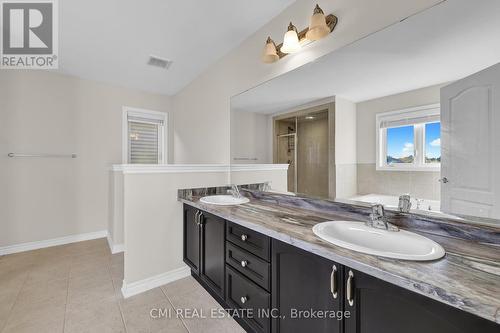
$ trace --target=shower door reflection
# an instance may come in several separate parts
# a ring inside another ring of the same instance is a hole
[[[329,131],[328,110],[306,113],[302,112],[296,115],[288,117],[284,115],[275,118],[274,125],[275,135],[276,141],[275,142],[274,163],[284,163],[289,164],[288,175],[288,191],[323,197],[328,197],[329,193],[329,166],[328,143]]]

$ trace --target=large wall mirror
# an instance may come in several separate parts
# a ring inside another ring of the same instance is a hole
[[[315,61],[233,97],[231,101],[231,156],[232,182],[239,182],[237,173],[250,165],[273,165],[278,169],[285,167],[280,179],[269,179],[270,191],[297,193],[334,200],[359,204],[383,203],[388,209],[397,209],[400,195],[410,194],[413,213],[449,217],[473,216],[482,223],[495,223],[500,217],[500,109],[500,12],[497,5],[476,6],[467,0],[447,1],[329,54]]]

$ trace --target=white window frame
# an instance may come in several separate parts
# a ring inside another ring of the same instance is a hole
[[[122,106],[122,164],[128,164],[129,153],[128,149],[129,145],[128,116],[130,115],[147,119],[153,119],[158,120],[158,119],[163,121],[163,126],[158,139],[159,145],[158,149],[159,155],[158,164],[166,164],[168,149],[168,114],[164,112],[149,110],[126,106]]]
[[[391,171],[440,171],[441,167],[441,163],[425,163],[425,123],[417,124],[410,123],[402,126],[414,126],[414,163],[387,164],[387,128],[381,128],[382,121],[392,121],[403,120],[412,117],[419,116],[423,117],[428,116],[440,115],[440,103],[404,109],[376,114],[376,170]]]

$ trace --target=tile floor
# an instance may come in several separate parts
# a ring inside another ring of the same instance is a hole
[[[111,255],[106,239],[99,239],[4,256],[0,256],[0,333],[45,332],[49,333],[58,332],[180,332],[218,332],[245,332],[232,318],[217,319],[208,318],[212,309],[221,307],[191,276],[124,300],[120,291],[123,275],[123,254]],[[173,315],[157,319],[150,317],[151,309],[161,309]],[[190,309],[192,316],[176,317],[176,309]],[[201,313],[207,318],[200,318]]]

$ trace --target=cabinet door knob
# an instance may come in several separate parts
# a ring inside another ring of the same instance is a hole
[[[242,267],[246,267],[248,263],[246,260],[242,260],[244,261],[241,261],[241,265]]]
[[[333,265],[331,275],[331,292],[334,299],[337,299],[338,295],[337,278],[337,269],[336,265]]]
[[[248,236],[246,234],[242,234],[241,237],[241,239],[244,243],[248,238]]]
[[[242,304],[245,304],[248,300],[248,298],[246,296],[242,296],[240,300]]]
[[[438,182],[447,183],[450,181],[446,178],[448,177],[444,177],[438,180],[440,181]]]
[[[353,284],[354,274],[351,270],[349,270],[347,283],[346,290],[346,298],[348,302],[349,305],[352,306],[354,305],[354,292],[353,288],[354,288]]]

